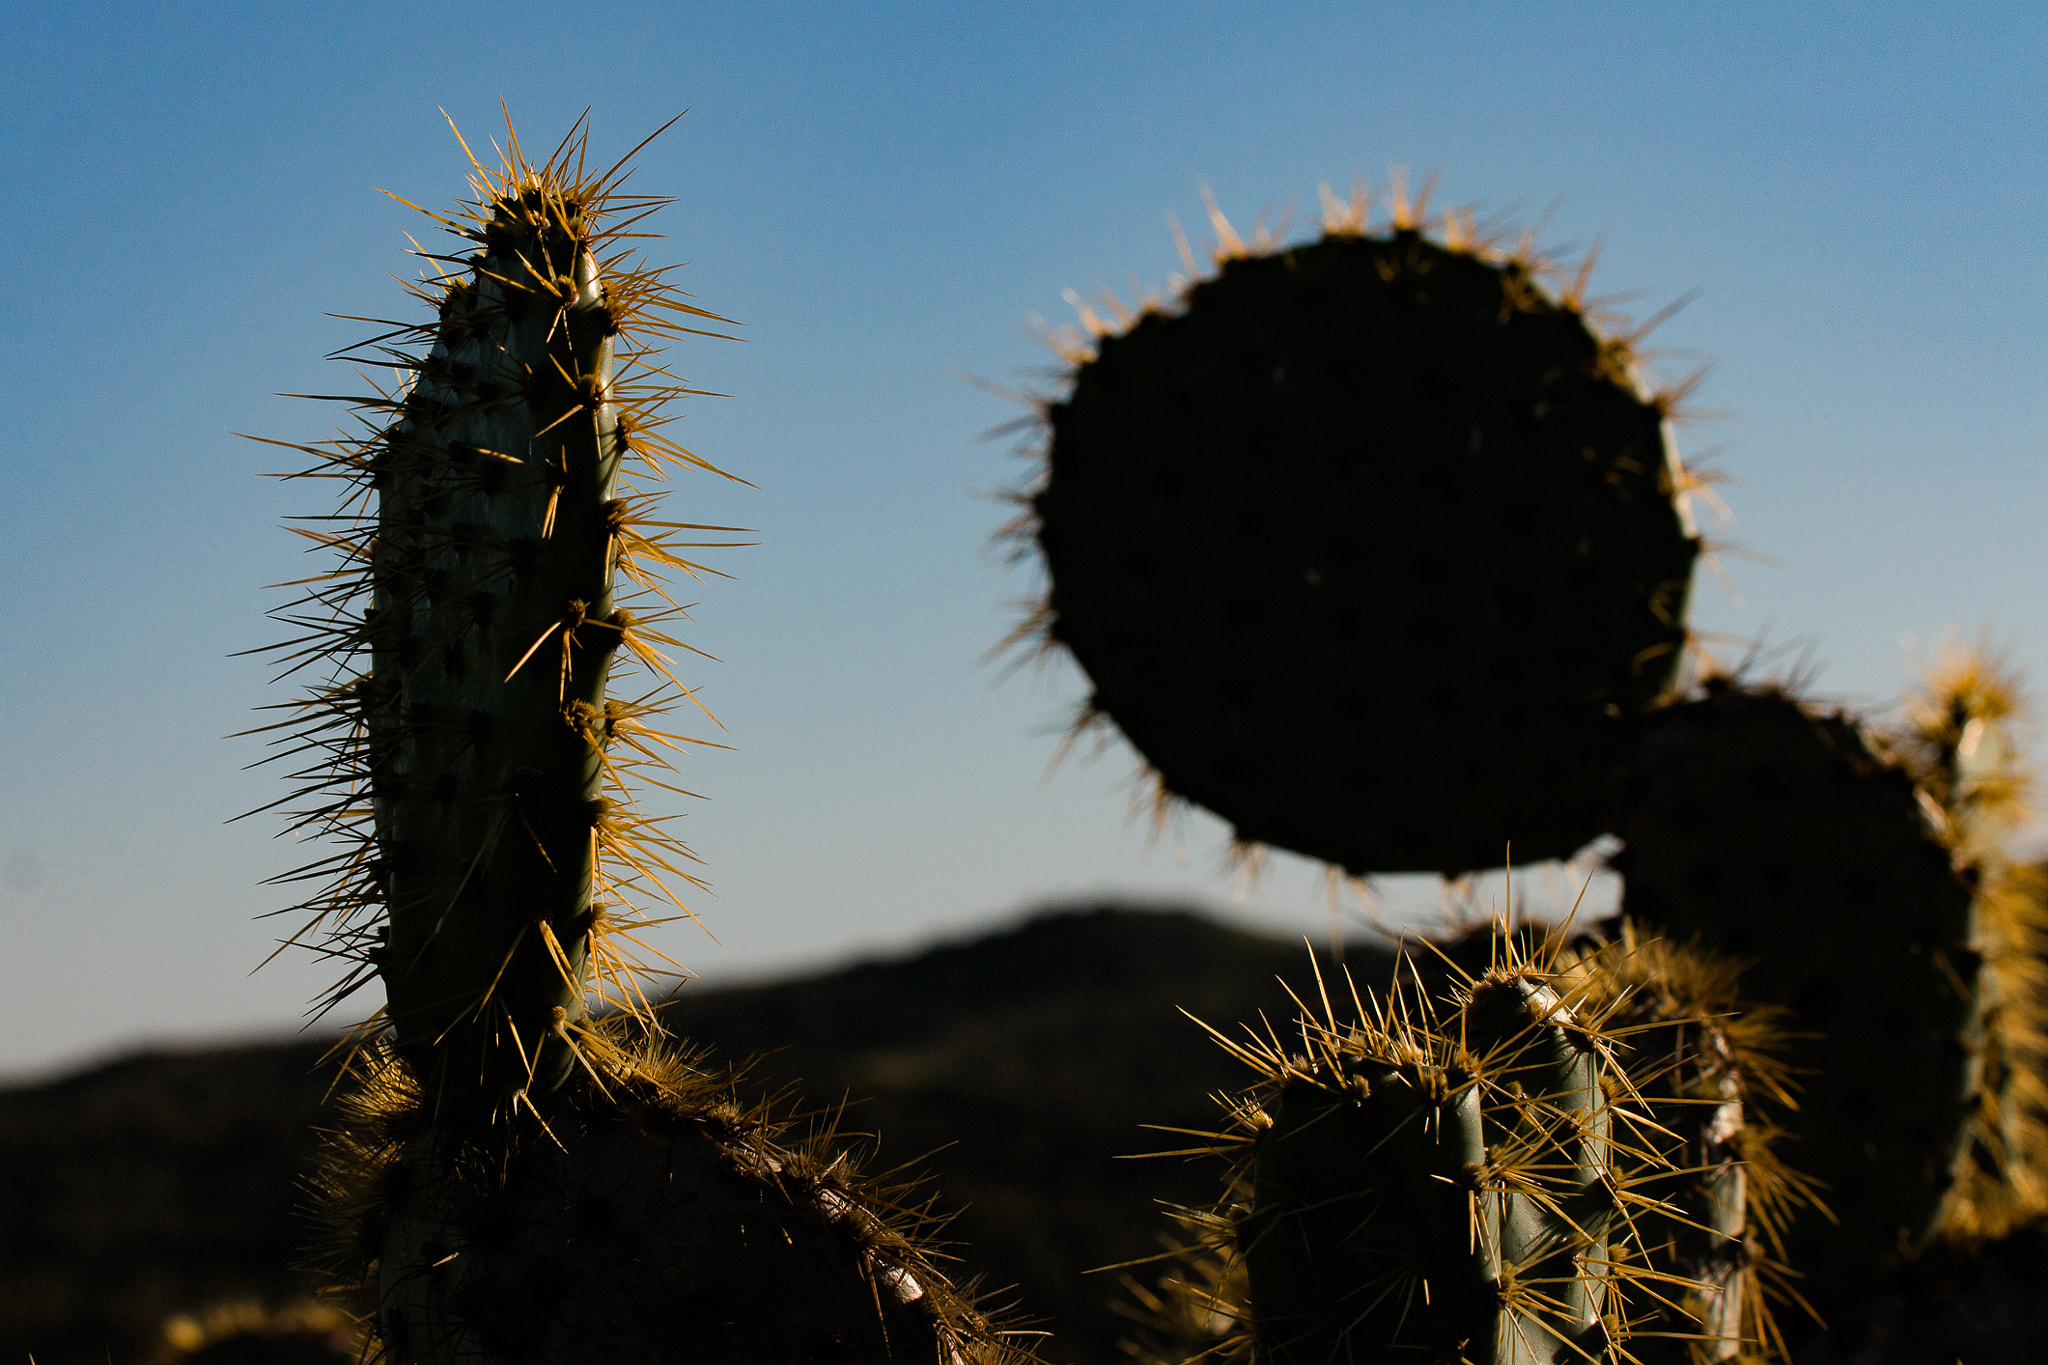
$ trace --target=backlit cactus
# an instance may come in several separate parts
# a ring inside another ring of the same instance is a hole
[[[1434,240],[1398,196],[1390,229],[1368,232],[1362,203],[1332,206],[1321,240],[1295,247],[1243,243],[1218,214],[1218,272],[1111,322],[1084,308],[1089,335],[1068,337],[1069,389],[1041,406],[1045,468],[1007,534],[1042,556],[1049,591],[1018,637],[1069,650],[1093,688],[1081,722],[1113,722],[1149,765],[1161,797],[1193,800],[1230,822],[1240,845],[1279,844],[1359,874],[1425,869],[1449,872],[1569,854],[1601,834],[1619,835],[1625,909],[1646,939],[1665,934],[1748,963],[1740,994],[1784,1018],[1787,1055],[1746,1070],[1714,1055],[1752,1023],[1716,1021],[1734,987],[1703,969],[1632,979],[1633,1006],[1592,980],[1585,987],[1666,1051],[1636,1095],[1654,1111],[1704,1107],[1733,1122],[1761,1076],[1776,1074],[1796,1180],[1764,1156],[1763,1128],[1666,1124],[1697,1182],[1647,1219],[1648,1276],[1686,1285],[1642,1321],[1645,1360],[1676,1340],[1695,1361],[1782,1348],[1755,1311],[1764,1282],[1828,1307],[1940,1238],[1995,1236],[2043,1211],[2043,887],[2005,854],[2018,788],[2002,729],[2010,692],[1977,668],[1940,682],[1903,736],[1809,705],[1790,691],[1713,676],[1681,686],[1687,583],[1701,544],[1685,512],[1691,485],[1662,434],[1676,395],[1637,388],[1627,340],[1604,340],[1579,312],[1581,279],[1559,299],[1539,289],[1529,249],[1504,254],[1454,214]],[[1232,1317],[1212,1256],[1175,1280],[1210,1306],[1156,1297],[1162,1320],[1214,1324]]]
[[[1654,1183],[1655,1204],[1637,1211],[1633,1226],[1658,1291],[1643,1298],[1628,1349],[1641,1365],[1685,1362],[1695,1365],[1781,1353],[1785,1341],[1773,1307],[1801,1303],[1796,1276],[1786,1264],[1784,1233],[1793,1216],[1813,1201],[1812,1179],[1788,1168],[1775,1149],[1780,1134],[1772,1119],[1795,1110],[1781,1012],[1753,1006],[1737,993],[1743,962],[1644,936],[1624,920],[1616,940],[1580,954],[1565,974],[1619,1041],[1629,1106],[1641,1116],[1638,1138],[1665,1162],[1669,1172]]]
[[[1291,1035],[1218,1040],[1261,1074],[1252,1090],[1230,1102],[1231,1126],[1212,1140],[1235,1160],[1218,1205],[1179,1218],[1186,1242],[1153,1286],[1130,1281],[1141,1331],[1129,1347],[1141,1365],[1172,1365],[1207,1358],[1300,1362],[1458,1359],[1473,1362],[1615,1360],[1692,1365],[1765,1355],[1781,1343],[1770,1303],[1788,1296],[1776,1233],[1805,1192],[1771,1152],[1772,1133],[1745,1100],[1785,1100],[1777,1037],[1766,1012],[1731,1018],[1736,964],[1628,936],[1605,946],[1568,950],[1552,938],[1531,955],[1507,938],[1488,936],[1495,965],[1475,977],[1449,965],[1409,962],[1387,998],[1356,997],[1357,1023],[1306,1011]]]
[[[1947,1187],[1968,1088],[1970,1054],[1963,1044],[1977,965],[1969,945],[1971,895],[1928,819],[1910,773],[1885,758],[1853,718],[1812,708],[1785,691],[1714,680],[1701,697],[1663,711],[1647,728],[1617,804],[1625,912],[1644,928],[1683,939],[1699,936],[1752,963],[1743,976],[1744,993],[1790,1011],[1795,1038],[1788,1059],[1802,1085],[1792,1160],[1820,1182],[1831,1218],[1809,1213],[1789,1229],[1789,1258],[1823,1300],[1853,1287],[1927,1234]]]
[[[2048,997],[2048,878],[2041,867],[2015,862],[2011,847],[2014,833],[2032,810],[2032,775],[2021,766],[2014,726],[2024,720],[2016,679],[1986,651],[1950,648],[1931,670],[1893,742],[1902,761],[1917,779],[1939,834],[1972,893],[1968,946],[1979,962],[1968,1027],[1969,1065],[1965,1117],[1936,1228],[1941,1235],[1966,1241],[2003,1235],[2048,1212]]]
[[[281,646],[294,668],[328,672],[283,727],[314,760],[305,793],[328,797],[297,816],[296,830],[344,838],[344,851],[298,875],[327,875],[306,933],[358,968],[334,990],[337,1001],[376,974],[388,999],[379,1017],[436,1107],[487,1115],[560,1085],[571,1070],[593,975],[615,1005],[631,1005],[634,898],[672,901],[690,851],[640,814],[625,779],[664,768],[681,741],[652,729],[653,719],[686,698],[660,653],[663,623],[680,615],[659,585],[664,571],[691,570],[675,524],[649,520],[651,489],[673,467],[711,468],[661,434],[661,402],[681,390],[651,361],[653,344],[713,318],[617,248],[625,225],[665,203],[620,192],[623,165],[590,175],[580,132],[541,164],[527,162],[513,138],[498,171],[475,165],[474,201],[435,219],[472,250],[411,291],[435,309],[434,321],[395,325],[353,355],[396,365],[403,379],[395,390],[349,399],[369,430],[311,450],[322,461],[307,473],[344,481],[342,511],[307,533],[344,560],[280,617],[310,632]],[[640,695],[609,696],[610,680],[630,660],[647,680]],[[656,606],[637,616],[614,598],[618,574]]]
[[[1296,247],[1246,246],[1218,215],[1218,273],[1112,327],[1088,310],[1094,337],[1072,339],[1070,392],[1045,405],[1045,468],[1011,534],[1042,553],[1050,590],[1024,632],[1071,651],[1093,685],[1087,715],[1112,721],[1150,764],[1163,791],[1222,815],[1243,842],[1279,845],[1363,874],[1403,870],[1457,872],[1499,865],[1510,839],[1519,860],[1568,856],[1601,833],[1601,777],[1624,745],[1629,720],[1664,694],[1679,664],[1690,575],[1700,546],[1684,505],[1689,480],[1664,434],[1676,392],[1646,393],[1635,380],[1629,339],[1601,334],[1581,307],[1582,278],[1560,298],[1546,291],[1531,251],[1505,252],[1453,214],[1440,241],[1419,230],[1421,207],[1397,202],[1391,229],[1369,233],[1364,200],[1331,205],[1321,240]]]
[[[472,161],[474,199],[434,219],[464,247],[413,293],[435,309],[432,322],[395,325],[361,349],[401,370],[395,389],[350,399],[368,430],[315,448],[314,475],[343,481],[342,509],[308,534],[344,561],[280,616],[305,631],[280,649],[318,680],[283,727],[289,752],[310,756],[294,829],[343,839],[342,850],[294,876],[322,880],[303,936],[355,965],[328,1004],[378,978],[388,1003],[357,1035],[355,1097],[316,1182],[333,1232],[328,1269],[373,1325],[387,1365],[647,1361],[991,1365],[1016,1355],[914,1240],[919,1220],[860,1179],[853,1162],[736,1103],[717,1074],[663,1042],[634,961],[646,907],[676,900],[692,856],[636,799],[687,741],[654,728],[666,710],[694,702],[660,653],[681,610],[663,590],[667,572],[696,572],[687,535],[728,529],[654,519],[654,488],[675,468],[712,468],[663,434],[665,400],[688,391],[652,358],[663,339],[722,324],[620,246],[660,200],[623,194],[624,161],[592,174],[581,125],[545,161],[528,161],[511,131],[496,169]]]

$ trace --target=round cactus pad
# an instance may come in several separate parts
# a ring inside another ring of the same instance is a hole
[[[1625,344],[1601,339],[1577,309],[1546,296],[1526,266],[1398,230],[1386,236],[1332,234],[1311,245],[1233,259],[1187,292],[1179,312],[1147,312],[1076,368],[1069,398],[1050,407],[1049,471],[1033,505],[1051,584],[1047,633],[1072,651],[1094,684],[1093,700],[1154,766],[1166,790],[1222,815],[1243,839],[1285,847],[1362,872],[1476,869],[1572,853],[1601,833],[1599,791],[1628,719],[1666,690],[1684,644],[1683,612],[1698,544],[1683,513],[1660,405],[1630,382]]]

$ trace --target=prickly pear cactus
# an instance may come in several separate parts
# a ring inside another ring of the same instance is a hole
[[[1740,964],[1636,936],[1627,926],[1618,942],[1566,949],[1558,936],[1470,939],[1433,963],[1410,961],[1389,997],[1359,1001],[1362,1024],[1337,1025],[1329,1007],[1305,1014],[1284,1047],[1277,1035],[1224,1045],[1260,1072],[1260,1083],[1233,1103],[1231,1130],[1215,1136],[1215,1149],[1237,1154],[1215,1208],[1179,1213],[1184,1242],[1155,1283],[1126,1279],[1135,1332],[1126,1349],[1141,1365],[1176,1365],[1212,1358],[1246,1361],[1631,1361],[1646,1365],[1697,1365],[1782,1356],[1772,1303],[1798,1299],[1781,1259],[1780,1228],[1809,1191],[1772,1151],[1776,1133],[1758,1106],[1790,1106],[1773,1017],[1734,996]],[[1494,963],[1471,976],[1453,962],[1478,948]]]
[[[373,1305],[387,1360],[730,1362],[913,1362],[917,1365],[1022,1362],[935,1263],[909,1191],[874,1187],[828,1133],[793,1139],[783,1123],[734,1102],[725,1078],[660,1039],[621,1037],[604,1064],[608,1087],[565,1090],[541,1124],[452,1125],[438,1120],[407,1068],[385,1055],[348,1105],[319,1191],[331,1230],[327,1258],[359,1304]]]
[[[1246,247],[1218,214],[1218,272],[1111,327],[1087,311],[1096,336],[1072,343],[1069,393],[1044,405],[1044,468],[1010,534],[1042,555],[1050,592],[1020,634],[1070,651],[1093,685],[1085,719],[1110,720],[1149,762],[1162,789],[1229,820],[1242,842],[1280,845],[1361,874],[1409,870],[1456,872],[1501,865],[1510,840],[1518,862],[1569,855],[1601,833],[1601,784],[1634,718],[1670,685],[1686,637],[1683,616],[1699,543],[1684,506],[1688,480],[1663,430],[1676,395],[1647,393],[1636,383],[1628,340],[1601,334],[1572,290],[1552,295],[1532,254],[1503,252],[1453,214],[1437,239],[1403,203],[1386,232],[1369,232],[1365,202],[1334,206],[1316,243]]]
[[[661,340],[719,322],[619,248],[630,227],[663,202],[623,194],[624,162],[591,174],[580,126],[543,162],[527,160],[510,128],[500,166],[475,165],[474,199],[435,219],[465,247],[414,293],[435,308],[432,322],[395,326],[370,346],[408,376],[396,392],[355,399],[370,432],[309,449],[346,489],[341,511],[311,534],[345,560],[282,615],[307,631],[283,647],[291,667],[331,670],[283,726],[290,752],[311,755],[295,829],[342,838],[342,851],[294,875],[324,879],[305,934],[355,966],[328,1003],[380,978],[388,1003],[358,1036],[355,1066],[366,1087],[322,1177],[338,1240],[332,1270],[374,1322],[386,1365],[478,1365],[506,1360],[995,1363],[1014,1353],[943,1277],[848,1160],[782,1141],[778,1130],[662,1047],[632,952],[647,912],[690,883],[690,852],[637,804],[633,778],[656,786],[685,741],[655,729],[658,716],[695,698],[669,672],[667,572],[696,572],[689,533],[727,529],[654,519],[652,489],[675,467],[709,467],[663,435],[663,402],[684,390],[651,357]],[[595,1005],[636,1021],[647,1045],[628,1046]]]
[[[593,969],[615,1004],[628,1004],[636,900],[672,900],[691,863],[689,850],[639,814],[624,779],[662,769],[681,741],[652,730],[650,721],[686,697],[659,653],[676,610],[659,585],[665,571],[691,570],[678,524],[651,520],[648,488],[672,467],[707,466],[660,434],[660,404],[677,390],[650,361],[652,344],[713,318],[618,250],[621,212],[636,219],[665,202],[622,195],[620,166],[591,175],[580,131],[538,165],[510,138],[499,170],[475,166],[475,200],[435,219],[471,250],[411,291],[435,308],[433,321],[394,326],[352,357],[394,363],[406,380],[395,392],[351,398],[369,433],[307,449],[321,461],[307,475],[343,481],[342,512],[307,533],[344,561],[278,616],[306,632],[280,647],[294,672],[323,665],[328,673],[281,726],[293,754],[311,754],[296,831],[340,838],[343,851],[293,876],[326,878],[305,934],[357,968],[333,991],[336,1001],[378,976],[388,1001],[379,1019],[437,1107],[491,1115],[560,1085],[571,1072]],[[639,695],[609,696],[608,683],[628,662],[644,675]],[[621,573],[643,598],[639,615],[614,599]]]
[[[1665,1207],[1656,1191],[1673,1176],[1615,1059],[1621,1045],[1608,1016],[1584,991],[1584,967],[1564,971],[1555,943],[1538,962],[1513,954],[1438,999],[1410,980],[1383,999],[1359,998],[1355,1021],[1339,1024],[1332,1010],[1304,1011],[1295,1036],[1220,1042],[1260,1072],[1260,1083],[1233,1104],[1231,1129],[1215,1140],[1237,1156],[1216,1209],[1183,1219],[1195,1238],[1160,1286],[1138,1295],[1150,1332],[1133,1353],[1149,1361],[1182,1361],[1208,1356],[1323,1365],[1330,1360],[1459,1359],[1482,1363],[1614,1360],[1650,1303],[1705,1289],[1653,1260],[1639,1233],[1643,1213]]]
[[[1816,1208],[1796,1218],[1787,1232],[1787,1257],[1821,1304],[1865,1281],[1875,1266],[1899,1258],[1928,1233],[1949,1183],[1972,1065],[1965,1039],[1977,966],[1970,940],[1971,893],[1929,817],[1909,772],[1885,758],[1862,727],[1845,715],[1818,711],[1784,690],[1714,679],[1697,699],[1673,706],[1650,721],[1616,807],[1625,848],[1612,860],[1625,879],[1623,908],[1645,931],[1701,940],[1750,963],[1742,980],[1745,995],[1788,1011],[1789,1064],[1802,1087],[1790,1159],[1818,1181],[1829,1217]]]

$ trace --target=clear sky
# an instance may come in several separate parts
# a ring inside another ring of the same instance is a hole
[[[683,108],[690,113],[644,154],[635,187],[676,196],[653,251],[704,304],[746,323],[744,343],[690,342],[675,363],[704,389],[681,423],[690,444],[759,487],[687,481],[670,505],[685,518],[761,528],[702,592],[694,641],[724,660],[693,672],[737,748],[696,763],[687,832],[718,892],[698,907],[719,941],[680,925],[662,943],[710,980],[773,972],[976,930],[1044,902],[1113,893],[1233,905],[1217,826],[1200,817],[1157,846],[1125,818],[1127,752],[1045,773],[1076,676],[1008,677],[981,661],[1033,584],[985,548],[1004,512],[981,496],[1027,471],[991,429],[1017,413],[957,376],[1043,384],[1049,359],[1025,334],[1033,314],[1063,321],[1062,289],[1158,285],[1178,266],[1166,215],[1198,229],[1204,183],[1240,224],[1296,202],[1295,236],[1311,229],[1317,184],[1441,170],[1440,202],[1543,215],[1555,249],[1605,240],[1594,292],[1642,291],[1638,314],[1699,291],[1656,340],[1718,362],[1697,401],[1727,415],[1680,433],[1732,477],[1730,538],[1776,565],[1728,561],[1738,598],[1703,580],[1697,625],[1811,647],[1821,691],[1881,706],[1911,679],[1910,642],[1988,629],[2037,680],[2048,677],[2042,609],[2048,386],[2048,8],[2019,4],[1244,4],[534,5],[13,5],[0,20],[0,158],[12,214],[0,257],[0,1074],[22,1074],[143,1041],[289,1028],[328,970],[302,954],[250,974],[278,933],[280,894],[255,884],[302,855],[263,824],[222,822],[280,792],[251,742],[223,740],[277,694],[242,650],[268,640],[263,585],[306,571],[283,517],[317,508],[303,489],[259,478],[279,457],[228,432],[317,439],[332,415],[276,392],[333,390],[347,372],[320,359],[361,330],[323,315],[401,313],[410,213],[377,188],[432,206],[461,193],[465,163],[437,108],[487,138],[507,100],[527,142],[551,144],[587,105],[597,151],[618,153]],[[1288,863],[1231,912],[1280,932],[1320,932],[1329,912],[1312,868]],[[1432,904],[1430,886],[1387,888],[1388,914]]]

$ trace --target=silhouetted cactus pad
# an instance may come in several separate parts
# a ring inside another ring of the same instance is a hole
[[[1383,237],[1332,234],[1309,246],[1226,260],[1217,276],[1192,286],[1179,313],[1147,312],[1076,368],[1070,397],[1049,407],[1049,472],[1033,503],[1051,586],[1047,635],[1069,647],[1094,684],[1094,702],[1153,764],[1166,788],[1230,820],[1242,838],[1293,849],[1356,871],[1463,870],[1499,865],[1511,840],[1516,861],[1568,855],[1599,834],[1598,792],[1629,719],[1667,688],[1685,638],[1682,617],[1698,543],[1680,509],[1680,470],[1665,448],[1662,403],[1642,396],[1628,377],[1626,344],[1599,338],[1576,308],[1547,298],[1525,264],[1450,247],[1404,229]]]
[[[1978,962],[1968,946],[1970,896],[1906,771],[1880,757],[1849,717],[1817,713],[1783,691],[1717,681],[1697,700],[1672,707],[1650,720],[1618,806],[1627,915],[1678,940],[1701,934],[1750,964],[1741,980],[1745,996],[1790,1010],[1788,1064],[1802,1090],[1788,1160],[1817,1179],[1840,1228],[1809,1210],[1792,1223],[1785,1258],[1806,1277],[1800,1291],[1824,1303],[1929,1228],[1948,1180],[1970,1072],[1962,1037]]]
[[[825,1133],[795,1141],[783,1123],[734,1101],[726,1077],[700,1069],[700,1059],[649,1038],[607,1053],[590,1052],[593,1071],[556,1094],[543,1120],[527,1112],[494,1121],[436,1122],[404,1064],[387,1053],[372,1056],[366,1086],[347,1101],[319,1178],[321,1210],[330,1230],[328,1261],[342,1272],[342,1293],[373,1314],[386,1365],[637,1362],[717,1365],[1028,1365],[945,1275],[920,1239],[933,1221],[906,1190],[877,1187]]]

